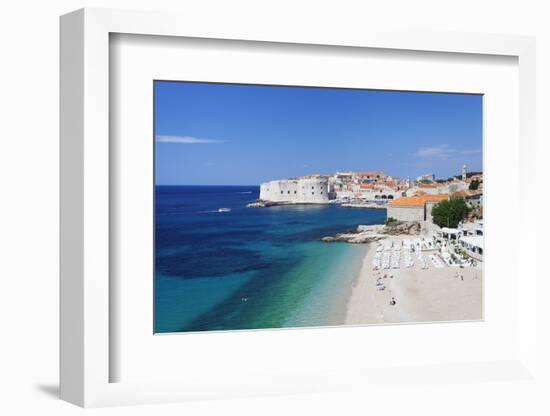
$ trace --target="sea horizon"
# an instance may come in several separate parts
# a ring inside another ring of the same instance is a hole
[[[231,187],[260,187],[260,185],[258,184],[249,185],[245,184],[228,184],[230,185],[224,184],[155,184],[155,187],[159,187],[166,186],[166,187],[173,186],[177,187],[178,186],[198,187],[202,186],[207,187],[224,187],[222,186]]]

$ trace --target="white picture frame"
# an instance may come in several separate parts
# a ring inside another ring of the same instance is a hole
[[[341,47],[370,48],[461,54],[503,55],[517,58],[519,69],[519,189],[510,190],[519,197],[519,213],[526,213],[536,193],[529,179],[535,172],[535,42],[533,38],[503,35],[384,31],[351,28],[347,31],[302,30],[257,22],[246,25],[244,20],[238,24],[221,20],[207,24],[175,14],[95,9],[83,9],[61,17],[61,358],[61,398],[84,407],[188,400],[196,398],[234,397],[261,394],[316,392],[346,388],[340,380],[352,378],[356,383],[368,385],[381,380],[433,380],[435,376],[448,380],[460,379],[475,382],[487,378],[521,380],[536,376],[536,305],[534,301],[536,288],[535,251],[527,249],[527,244],[518,244],[518,261],[533,267],[524,277],[517,293],[517,352],[506,359],[466,363],[446,363],[436,366],[419,364],[413,372],[408,368],[335,368],[326,378],[313,371],[297,375],[285,368],[277,377],[269,376],[252,380],[233,382],[233,374],[222,374],[216,381],[194,374],[187,379],[175,381],[113,382],[110,367],[119,358],[110,347],[113,335],[110,316],[115,288],[109,278],[113,265],[109,250],[111,236],[110,173],[115,169],[109,147],[110,126],[109,34],[123,34],[233,40]],[[521,242],[536,241],[536,220],[534,215],[520,215]]]

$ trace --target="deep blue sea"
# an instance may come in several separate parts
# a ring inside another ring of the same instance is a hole
[[[367,246],[341,243],[325,243],[318,241],[321,237],[356,228],[358,224],[384,223],[386,210],[354,209],[342,208],[336,205],[309,205],[261,208],[246,208],[246,204],[257,199],[259,195],[259,186],[156,186],[155,333],[191,331],[248,329],[336,325],[344,322],[346,304]],[[218,208],[229,208],[230,212],[219,212]]]

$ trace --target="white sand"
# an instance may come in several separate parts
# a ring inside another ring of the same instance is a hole
[[[371,243],[363,260],[363,264],[349,299],[345,324],[351,325],[410,322],[473,320],[482,319],[482,266],[463,268],[453,267],[435,268],[429,259],[428,253],[422,252],[428,263],[428,269],[421,269],[414,254],[413,258],[415,265],[410,268],[403,267],[403,249],[401,256],[401,269],[372,270],[372,263],[377,244]],[[377,277],[388,276],[381,280],[387,288],[383,291],[378,291],[376,285]],[[399,244],[403,237],[390,237]],[[396,300],[396,305],[389,305],[392,297]]]

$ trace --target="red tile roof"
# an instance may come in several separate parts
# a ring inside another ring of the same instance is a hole
[[[442,194],[440,195],[424,195],[408,197],[404,197],[393,200],[390,204],[390,206],[416,207],[420,207],[424,206],[428,202],[438,202],[448,200],[449,196],[446,194]]]

